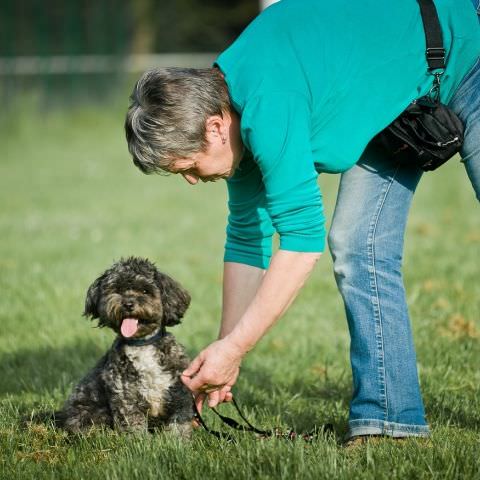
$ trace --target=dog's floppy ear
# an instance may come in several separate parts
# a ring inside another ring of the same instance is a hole
[[[100,286],[106,274],[103,274],[94,281],[90,286],[87,292],[84,311],[83,315],[90,318],[94,319],[99,317],[98,307],[98,303],[100,298]]]
[[[171,278],[169,276],[157,271],[155,275],[155,281],[161,293],[163,310],[163,322],[165,326],[173,326],[179,323],[190,303],[191,298],[188,292],[178,283]]]

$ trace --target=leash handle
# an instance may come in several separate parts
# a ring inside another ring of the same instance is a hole
[[[193,400],[194,417],[207,432],[212,435],[219,439],[224,439],[230,442],[235,443],[236,441],[232,436],[227,433],[221,432],[216,431],[209,428],[206,424],[197,408],[195,401],[195,398],[193,397],[194,402]]]
[[[277,428],[267,431],[258,429],[251,424],[243,413],[235,400],[233,396],[232,401],[239,415],[245,422],[250,428],[249,431],[254,431],[254,432],[267,437],[272,436],[279,437],[292,440],[298,437],[302,437],[306,441],[310,441],[317,436],[319,431],[325,433],[329,433],[333,434],[334,432],[333,424],[329,423],[322,425],[321,429],[317,431],[316,428],[309,432],[305,433],[298,433],[293,430],[288,431],[287,433],[283,433]],[[243,425],[242,428],[246,429]]]
[[[241,410],[238,404],[234,398],[232,398],[232,402],[238,414],[247,425],[242,425],[232,418],[222,415],[215,408],[211,408],[217,416],[228,426],[236,430],[253,432],[264,438],[274,437],[289,440],[294,440],[297,438],[302,438],[305,442],[310,442],[317,437],[319,432],[333,434],[334,431],[332,423],[324,424],[320,430],[315,429],[310,432],[299,434],[293,430],[283,433],[280,429],[276,428],[272,430],[262,430],[257,428],[251,424]],[[209,429],[206,425],[197,408],[194,401],[195,417],[205,430],[220,439],[225,438],[230,441],[235,442],[234,438],[227,434]]]
[[[229,417],[227,417],[221,414],[214,408],[211,408],[217,416],[226,424],[235,429],[243,431],[251,431],[258,434],[265,436],[271,436],[275,433],[273,431],[269,431],[261,430],[253,426],[247,419],[243,414],[234,398],[232,396],[232,402],[239,415],[242,419],[247,425],[247,426],[239,424],[237,421]]]

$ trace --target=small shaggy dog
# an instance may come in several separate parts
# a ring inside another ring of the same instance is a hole
[[[165,332],[165,326],[177,325],[189,306],[190,296],[177,282],[157,270],[151,262],[145,259],[131,257],[119,261],[101,275],[88,289],[84,315],[97,320],[100,327],[108,326],[119,335],[110,349],[76,387],[60,412],[55,413],[55,422],[67,431],[78,432],[95,425],[104,425],[118,430],[135,431],[145,431],[160,428],[171,430],[184,438],[191,434],[193,411],[192,395],[180,380],[180,374],[187,367],[189,362],[182,346],[177,343],[172,335]]]

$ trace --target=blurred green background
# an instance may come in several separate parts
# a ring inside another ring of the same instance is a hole
[[[35,92],[42,102],[43,107],[109,99],[118,92],[118,87],[124,85],[130,74],[137,74],[146,69],[165,62],[170,65],[175,63],[209,65],[214,53],[223,50],[258,13],[260,6],[258,0],[233,0],[226,2],[219,0],[41,0],[3,0],[0,15],[0,98],[4,105],[11,105],[16,96]],[[153,55],[173,53],[189,54],[175,58]],[[198,55],[192,57],[191,53],[206,53],[211,55]]]
[[[326,421],[334,423],[335,438],[320,438],[311,445],[256,440],[239,434],[237,445],[223,445],[199,431],[187,446],[162,436],[134,437],[98,431],[72,440],[50,426],[25,426],[20,419],[33,411],[58,409],[76,383],[112,343],[113,333],[98,329],[81,317],[86,290],[92,281],[118,257],[132,255],[147,256],[184,285],[193,295],[184,323],[172,330],[192,356],[216,337],[220,317],[222,261],[226,215],[226,191],[223,182],[190,186],[179,177],[144,176],[134,167],[126,149],[123,126],[130,90],[143,69],[157,65],[207,66],[259,11],[258,1],[178,0],[21,1],[3,0],[0,17],[0,273],[0,479],[59,478],[236,478],[479,478],[480,386],[480,219],[478,205],[461,164],[456,160],[422,179],[413,203],[406,238],[404,273],[418,356],[418,365],[428,420],[433,428],[432,443],[410,440],[402,445],[386,441],[349,452],[339,446],[346,427],[352,380],[348,358],[349,339],[342,304],[335,286],[328,251],[322,258],[298,299],[286,315],[245,359],[235,392],[253,422],[267,428],[276,425],[305,431]],[[327,218],[331,219],[339,176],[320,176]]]

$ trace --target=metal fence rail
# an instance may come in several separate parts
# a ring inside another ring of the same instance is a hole
[[[210,67],[218,54],[212,53],[170,53],[166,54],[145,54],[121,56],[117,55],[75,55],[0,57],[0,101],[5,110],[19,102],[33,98],[40,109],[54,107],[67,107],[91,102],[104,103],[117,96],[119,92],[130,91],[135,80],[142,72],[151,68],[172,66],[181,67],[203,68]]]
[[[3,0],[0,15],[0,101],[2,108],[19,103],[39,104],[40,108],[81,104],[90,101],[98,103],[106,100],[120,91],[122,95],[139,73],[156,66],[209,67],[215,58],[214,52],[224,50],[259,12],[259,0],[231,0],[227,2],[192,0],[50,0]],[[160,55],[151,52],[167,52]]]
[[[131,73],[138,73],[150,68],[170,66],[200,68],[210,66],[216,57],[216,53],[169,53],[167,54],[144,54],[124,56],[112,55],[87,55],[65,56],[61,55],[53,56],[25,56],[9,58],[0,57],[0,76],[28,76],[51,75],[86,74]]]

